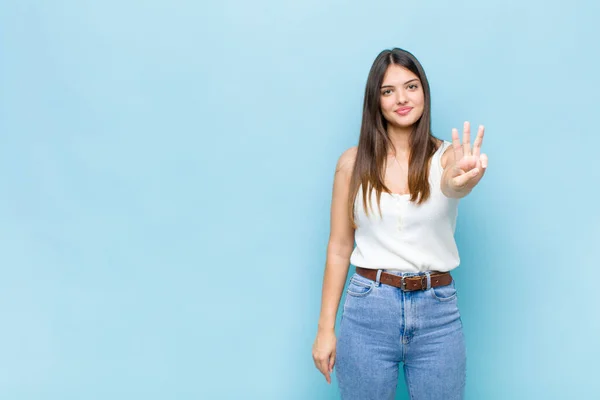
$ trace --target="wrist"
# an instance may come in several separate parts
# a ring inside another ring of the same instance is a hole
[[[318,326],[318,333],[327,333],[334,332],[335,328],[334,324],[332,323],[319,323]]]
[[[472,188],[454,189],[450,187],[449,187],[445,189],[447,190],[442,189],[442,192],[446,197],[451,198],[459,199],[464,197],[468,195],[472,190]]]

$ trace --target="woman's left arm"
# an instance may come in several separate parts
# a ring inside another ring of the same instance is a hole
[[[452,149],[448,153],[441,181],[441,191],[445,196],[453,198],[460,198],[464,197],[471,192],[474,187],[478,184],[484,175],[487,168],[488,160],[487,155],[481,153],[481,149],[484,133],[484,126],[480,124],[472,151],[470,143],[470,123],[465,121],[463,131],[463,143],[461,144],[457,128],[452,130]]]

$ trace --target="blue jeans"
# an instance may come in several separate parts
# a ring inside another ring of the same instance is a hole
[[[403,363],[404,376],[411,400],[463,400],[466,380],[466,350],[454,279],[450,285],[431,288],[429,272],[417,273],[404,273],[396,271],[385,271],[403,276],[427,275],[428,290],[406,291],[366,278],[354,273],[348,286],[337,338],[335,369],[342,400],[393,400],[397,389],[399,369],[399,363]]]

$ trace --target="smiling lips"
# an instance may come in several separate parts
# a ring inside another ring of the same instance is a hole
[[[412,107],[404,107],[397,109],[395,112],[399,115],[404,116],[408,114],[412,109]]]

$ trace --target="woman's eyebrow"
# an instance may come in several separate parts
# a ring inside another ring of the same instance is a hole
[[[417,78],[415,78],[405,82],[404,85],[413,81],[418,81],[419,79]],[[381,87],[382,89],[385,88],[389,87],[393,88],[395,86],[391,85],[382,85]]]

